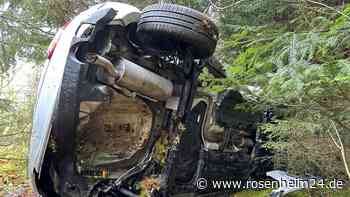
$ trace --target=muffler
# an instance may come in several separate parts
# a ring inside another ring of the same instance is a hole
[[[109,75],[113,77],[116,84],[120,86],[143,95],[160,101],[164,101],[171,97],[173,93],[174,88],[173,83],[169,80],[150,71],[126,59],[122,58],[117,62],[115,66],[107,59],[101,56],[94,54],[87,54],[86,59],[87,62],[103,67]]]

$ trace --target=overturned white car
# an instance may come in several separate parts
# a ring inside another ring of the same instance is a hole
[[[215,66],[211,57],[215,50],[219,35],[216,25],[204,14],[186,7],[170,4],[157,4],[146,7],[142,12],[130,5],[119,3],[104,3],[95,6],[77,16],[63,29],[57,34],[50,47],[48,60],[39,84],[33,123],[33,129],[30,148],[29,172],[34,188],[41,196],[54,197],[96,197],[137,196],[141,194],[140,182],[146,177],[153,177],[159,181],[159,186],[148,192],[151,196],[171,196],[177,194],[189,194],[198,195],[216,192],[209,188],[205,190],[196,187],[196,181],[200,178],[230,177],[244,180],[254,171],[253,162],[256,140],[255,127],[260,118],[258,114],[252,114],[233,110],[235,105],[245,101],[238,92],[231,91],[218,95],[210,95],[197,92],[198,76],[204,66],[216,77],[224,77],[224,72]],[[165,134],[167,140],[165,162],[155,156],[157,150],[157,144]]]

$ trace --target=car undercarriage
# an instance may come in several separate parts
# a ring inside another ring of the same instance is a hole
[[[195,182],[202,177],[208,180],[225,178],[245,180],[261,171],[266,172],[271,164],[267,153],[262,154],[265,159],[264,165],[255,162],[262,158],[257,154],[262,148],[258,143],[257,124],[263,120],[263,114],[240,111],[236,106],[246,101],[238,91],[230,90],[217,94],[211,94],[200,91],[199,76],[204,67],[215,77],[225,77],[224,71],[214,64],[215,60],[212,56],[219,38],[219,33],[214,23],[204,14],[188,8],[172,4],[157,4],[146,7],[142,12],[131,6],[119,3],[105,3],[96,6],[77,17],[68,26],[44,72],[38,89],[38,99],[34,115],[29,172],[34,186],[41,196],[77,197],[157,196],[194,195],[215,196],[228,194],[233,191],[216,191],[212,188],[200,189]],[[141,186],[146,180],[152,180],[149,188]],[[51,81],[52,75],[58,78]]]

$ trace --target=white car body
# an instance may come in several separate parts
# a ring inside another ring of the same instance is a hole
[[[42,73],[37,92],[37,99],[34,111],[32,135],[30,145],[28,172],[32,183],[33,189],[37,192],[38,190],[36,182],[40,178],[41,170],[45,153],[48,146],[48,142],[50,137],[52,125],[57,107],[63,76],[69,53],[72,44],[80,27],[83,27],[82,24],[90,23],[103,10],[112,8],[117,12],[112,22],[110,23],[124,25],[124,26],[137,21],[140,13],[140,10],[135,7],[126,4],[113,2],[108,2],[94,6],[75,17],[64,30],[56,47],[55,52],[51,58],[46,63]]]

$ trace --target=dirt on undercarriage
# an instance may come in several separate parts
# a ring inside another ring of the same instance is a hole
[[[91,168],[101,167],[118,168],[118,172],[114,171],[112,177],[116,176],[129,168],[143,157],[144,150],[144,146],[150,136],[150,132],[152,125],[152,113],[148,106],[140,99],[127,97],[119,94],[115,94],[109,101],[104,103],[90,102],[85,102],[81,104],[80,111],[80,122],[77,139],[77,156],[80,166]]]

